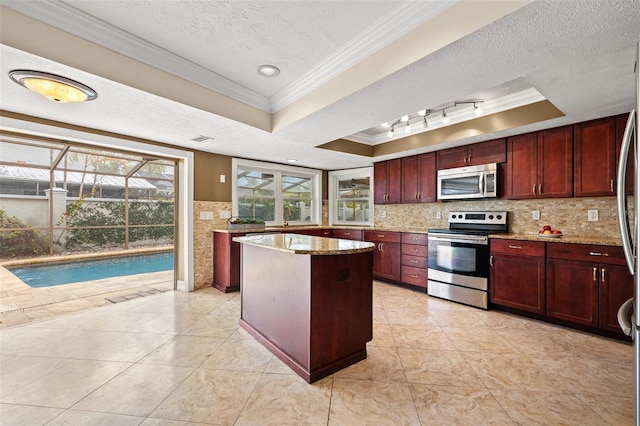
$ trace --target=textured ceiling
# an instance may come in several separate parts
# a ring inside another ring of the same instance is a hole
[[[409,113],[466,98],[504,96],[526,88],[535,88],[566,115],[562,118],[501,132],[429,146],[430,150],[626,112],[633,108],[633,48],[640,39],[640,9],[636,0],[602,1],[462,2],[364,1],[257,2],[239,1],[83,1],[23,2],[3,1],[0,13],[1,109],[220,154],[277,162],[295,158],[301,165],[331,170],[369,165],[374,161],[415,153],[421,150],[377,158],[330,152],[315,147],[348,136]],[[19,67],[61,74],[85,83],[98,91],[99,99],[79,105],[56,105],[12,83],[6,73]],[[268,62],[281,68],[282,74],[270,80],[256,76],[256,66]],[[200,143],[189,140],[202,134],[214,139]]]

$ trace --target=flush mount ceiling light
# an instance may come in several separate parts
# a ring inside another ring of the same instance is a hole
[[[260,65],[257,69],[258,74],[264,77],[266,77],[270,78],[275,77],[280,74],[280,69],[272,65]]]
[[[50,100],[61,103],[80,102],[89,101],[97,98],[97,93],[89,87],[76,81],[57,75],[38,71],[24,70],[14,70],[9,73],[10,78],[15,82],[28,89],[45,97]]]

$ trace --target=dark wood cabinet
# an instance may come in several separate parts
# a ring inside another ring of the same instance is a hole
[[[507,161],[506,142],[504,138],[495,140],[477,143],[465,146],[451,148],[437,151],[437,169],[444,169],[493,163],[503,163]]]
[[[523,311],[544,315],[546,306],[545,297],[545,242],[492,239],[490,243],[490,275],[489,296],[491,304],[503,306]]]
[[[231,240],[233,237],[244,236],[244,233],[214,232],[213,235],[213,287],[225,293],[235,291],[239,291],[240,285],[240,244]]]
[[[573,129],[571,125],[512,137],[507,139],[507,153],[508,157],[507,178],[507,198],[514,199],[573,197]]]
[[[374,204],[397,204],[401,202],[402,163],[401,159],[395,159],[377,163],[374,163]]]
[[[428,247],[427,234],[417,233],[402,233],[401,242],[401,282],[407,284],[421,287],[426,289],[428,280]]]
[[[353,240],[362,241],[363,235],[363,230],[351,229],[332,229],[332,236],[335,238],[346,239]]]
[[[401,233],[397,232],[389,232],[364,230],[364,241],[371,242],[375,244],[373,255],[373,276],[376,278],[385,279],[393,281],[400,281],[401,275]]]
[[[618,308],[633,295],[633,278],[628,271],[621,247],[587,245],[581,244],[565,244],[548,244],[547,253],[547,315],[554,318],[622,334],[616,318]]]
[[[402,203],[411,203],[432,202],[436,201],[436,179],[437,175],[436,164],[436,154],[433,152],[425,154],[402,158]]]
[[[299,234],[306,235],[322,237],[332,237],[333,233],[331,229],[325,229],[319,228],[321,229],[287,229],[286,232],[289,233]]]
[[[618,154],[620,145],[616,139],[616,117],[612,117],[581,123],[574,125],[574,196],[613,196],[616,192]]]

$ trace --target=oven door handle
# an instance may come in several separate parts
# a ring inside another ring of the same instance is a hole
[[[427,238],[433,241],[449,242],[464,243],[477,244],[488,245],[488,238],[485,236],[459,235],[453,234],[440,234],[436,236],[430,233]]]

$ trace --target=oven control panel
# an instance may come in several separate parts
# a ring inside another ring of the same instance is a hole
[[[458,211],[449,213],[448,222],[451,224],[469,224],[492,225],[507,225],[507,220],[508,212],[502,211],[478,212],[479,211],[471,212]]]

